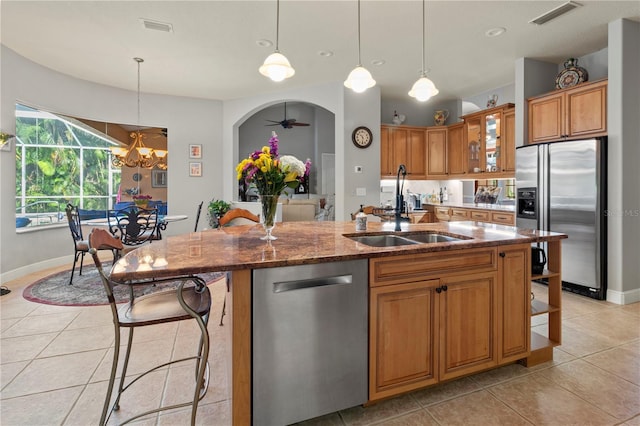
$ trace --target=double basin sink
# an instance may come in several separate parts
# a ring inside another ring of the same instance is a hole
[[[436,243],[449,242],[453,242],[471,239],[470,237],[462,236],[454,236],[433,232],[408,232],[400,234],[392,233],[360,234],[346,234],[344,236],[356,242],[375,247],[388,247]]]

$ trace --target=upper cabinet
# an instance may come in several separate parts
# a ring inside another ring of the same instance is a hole
[[[426,132],[427,138],[427,177],[430,179],[442,179],[447,177],[447,143],[448,129],[442,126],[428,128]]]
[[[584,83],[571,88],[558,90],[549,94],[528,99],[528,111],[529,125],[528,144],[551,141],[577,139],[588,137],[606,136],[607,132],[606,102],[607,98],[607,80],[601,80],[591,83]]]
[[[464,125],[462,133],[464,150],[458,150],[457,145],[460,141],[455,140],[448,145],[455,150],[449,155],[450,175],[469,178],[481,176],[485,178],[493,177],[498,178],[513,177],[515,166],[515,109],[513,104],[505,104],[497,107],[472,113],[462,117],[464,121]],[[454,153],[459,158],[453,158]]]
[[[426,179],[426,162],[427,158],[426,147],[426,128],[420,127],[381,125],[381,178],[396,178],[399,164],[404,164],[407,171],[406,179]]]

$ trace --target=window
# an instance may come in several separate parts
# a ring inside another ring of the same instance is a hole
[[[34,109],[17,103],[16,110],[16,227],[46,225],[66,220],[64,210],[66,203],[71,203],[83,209],[102,210],[110,208],[115,201],[121,177],[120,169],[112,167],[109,147],[121,144],[117,140],[77,119]]]

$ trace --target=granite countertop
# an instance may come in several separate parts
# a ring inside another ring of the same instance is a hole
[[[452,203],[446,202],[441,204],[437,204],[429,203],[424,205],[427,205],[437,207],[454,207],[476,209],[488,210],[510,212],[515,212],[515,205],[487,204],[489,203]]]
[[[429,231],[470,238],[461,241],[386,247],[373,247],[354,241],[343,234],[369,234],[393,232],[394,223],[369,222],[366,232],[355,232],[355,222],[289,222],[277,223],[272,234],[279,238],[269,244],[259,238],[265,234],[261,225],[233,226],[168,237],[136,249],[123,256],[112,268],[112,279],[120,281],[149,278],[157,278],[209,272],[264,268],[419,253],[434,251],[452,250],[561,239],[567,236],[563,234],[518,228],[494,224],[465,221],[461,222],[418,224],[402,223],[403,232]]]

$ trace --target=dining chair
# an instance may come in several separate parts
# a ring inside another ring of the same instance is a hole
[[[112,313],[115,334],[114,351],[107,392],[99,425],[106,425],[113,411],[119,410],[121,396],[131,385],[150,373],[172,364],[195,360],[195,388],[192,400],[185,402],[156,408],[134,416],[120,423],[125,423],[152,413],[191,405],[191,425],[194,425],[199,401],[204,397],[208,389],[209,373],[208,357],[209,353],[209,338],[207,326],[211,307],[211,295],[205,281],[196,275],[157,279],[150,281],[129,282],[121,283],[112,281],[103,268],[95,247],[108,247],[119,252],[124,248],[122,242],[108,233],[105,229],[94,228],[88,238],[89,251],[98,270]],[[131,353],[135,328],[192,319],[196,321],[201,333],[197,354],[158,365],[151,368],[126,380],[127,369]],[[120,352],[121,329],[128,329],[129,333],[116,396],[112,406],[110,403],[114,388]],[[134,289],[156,285],[165,282],[176,282],[176,287],[151,293],[136,297]],[[116,302],[113,290],[115,286],[129,286],[129,301],[119,306]],[[139,401],[131,400],[131,404],[136,405]]]
[[[74,244],[74,262],[73,262],[69,285],[72,285],[76,265],[80,258],[80,262],[79,275],[82,275],[84,255],[89,252],[88,242],[83,236],[80,216],[78,208],[72,204],[68,203],[65,208],[69,228]],[[114,251],[107,247],[99,247],[98,250],[109,250],[113,251],[115,261],[115,251]]]
[[[203,204],[203,201],[198,205],[196,217],[195,221],[194,232],[197,232],[198,225],[201,212]]]
[[[260,223],[260,217],[245,209],[239,208],[228,210],[219,220],[219,227],[237,225],[251,223]],[[223,306],[220,318],[219,326],[223,326],[223,318],[226,313],[226,295],[223,302]],[[228,293],[230,289],[229,285],[230,279],[229,273],[227,271],[226,282],[226,290]]]
[[[160,229],[167,225],[160,221],[159,222],[158,209],[146,209],[136,206],[130,206],[120,210],[109,210],[109,230],[113,236],[117,237],[127,247],[137,246],[154,240],[161,239]]]
[[[362,209],[365,214],[369,215],[373,214],[374,206],[364,206]],[[355,220],[357,214],[359,213],[360,209],[359,209],[355,212],[350,214],[351,218],[351,220]]]

